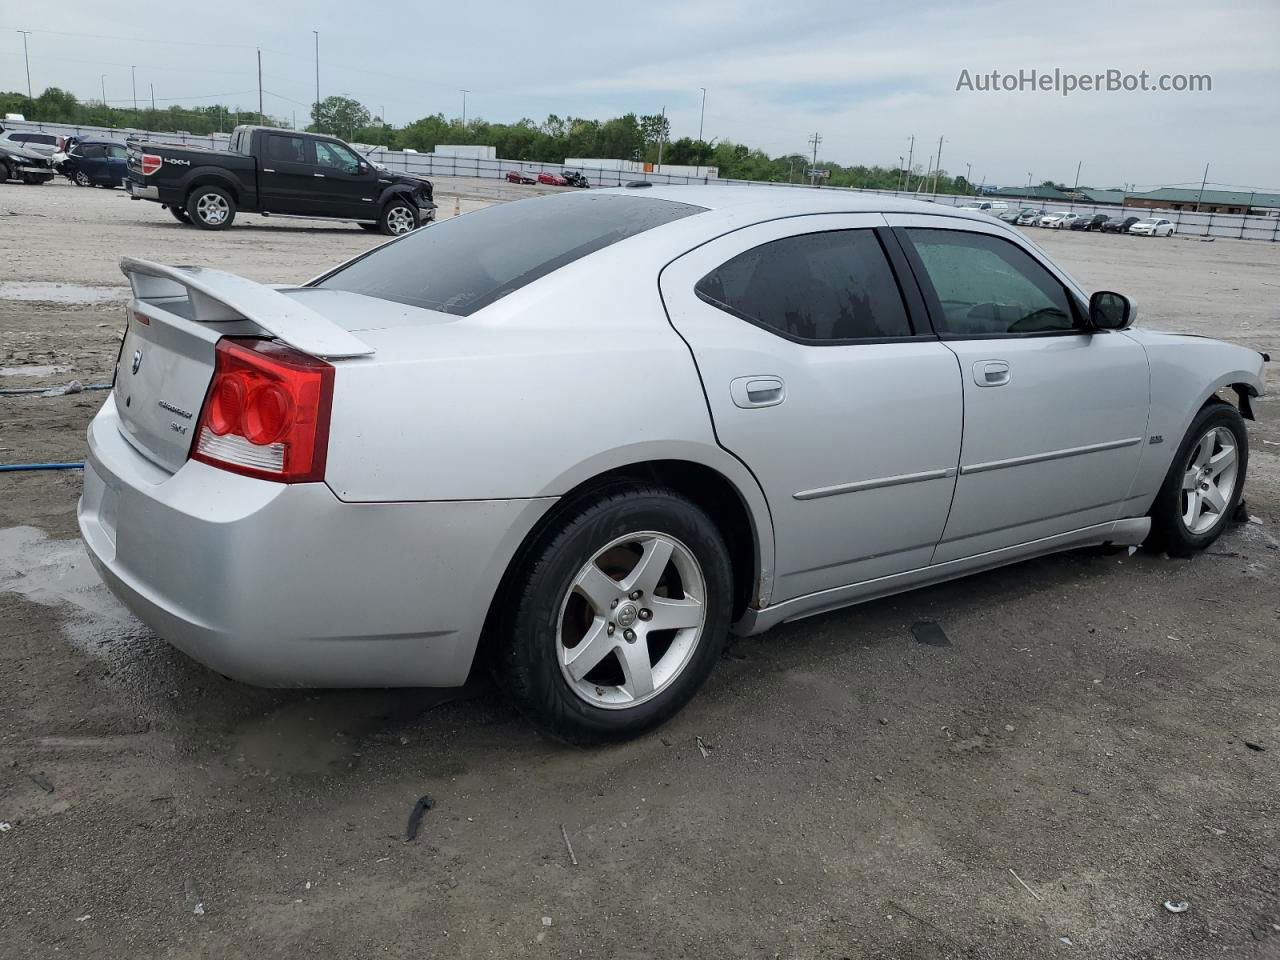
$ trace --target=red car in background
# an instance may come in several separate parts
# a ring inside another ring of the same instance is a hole
[[[541,184],[560,186],[569,186],[568,180],[561,176],[544,172],[537,174],[537,182]]]
[[[505,177],[508,182],[519,184],[532,185],[538,182],[529,176],[518,171],[507,171]]]

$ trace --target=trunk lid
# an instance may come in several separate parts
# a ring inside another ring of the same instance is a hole
[[[141,454],[173,473],[188,459],[195,428],[214,371],[216,342],[224,336],[271,336],[305,352],[323,358],[370,355],[374,349],[338,324],[276,290],[231,274],[192,267],[172,267],[126,258],[120,263],[135,293],[128,307],[128,325],[116,368],[114,388],[122,433]]]

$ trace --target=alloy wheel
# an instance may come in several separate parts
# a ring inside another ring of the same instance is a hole
[[[415,226],[413,212],[403,205],[398,205],[391,208],[387,214],[387,222],[388,228],[392,234],[400,235],[411,231]]]
[[[668,534],[646,531],[621,536],[600,549],[579,570],[560,605],[556,634],[556,654],[562,675],[576,695],[597,708],[624,709],[648,701],[670,686],[688,665],[701,640],[706,620],[706,584],[700,565],[686,545]]]
[[[1235,492],[1238,470],[1237,440],[1231,430],[1218,425],[1206,432],[1192,448],[1185,463],[1182,487],[1182,521],[1188,532],[1194,535],[1203,534],[1215,526],[1226,512]]]
[[[75,182],[78,186],[85,187],[91,186],[91,181],[84,171],[78,171],[75,175]]]
[[[227,220],[229,213],[229,206],[225,198],[217,194],[209,193],[201,196],[196,205],[196,212],[202,222],[212,225],[218,225],[223,223]]]

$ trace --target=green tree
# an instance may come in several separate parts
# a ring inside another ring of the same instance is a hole
[[[308,129],[315,131],[353,139],[355,131],[369,126],[371,118],[369,110],[357,101],[343,96],[331,96],[312,106],[311,114],[312,124]]]

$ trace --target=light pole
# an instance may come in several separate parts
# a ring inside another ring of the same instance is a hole
[[[703,130],[705,117],[706,87],[700,87],[702,95],[701,101],[700,118],[698,139],[700,143],[703,138]]]
[[[965,179],[966,183],[966,188],[972,192],[971,179],[971,163],[966,162],[966,175]]]
[[[107,101],[105,93],[105,74],[100,75],[100,79],[102,96],[102,103],[105,108],[107,105]]]
[[[137,103],[136,84],[136,65],[132,65],[131,70],[132,96],[134,113],[136,114],[138,107]]]
[[[466,127],[466,96],[470,91],[467,89],[460,88],[460,92],[462,93],[462,126]]]
[[[320,91],[320,77],[319,56],[318,31],[312,30],[315,41],[315,108],[313,118],[313,122],[319,131]]]
[[[904,168],[904,158],[901,154],[899,157],[899,176],[897,179],[895,193],[901,190]]]
[[[17,32],[23,35],[24,53],[24,59],[26,70],[28,93],[28,100],[33,101],[29,62],[28,45],[28,38],[32,31],[18,30]]]

